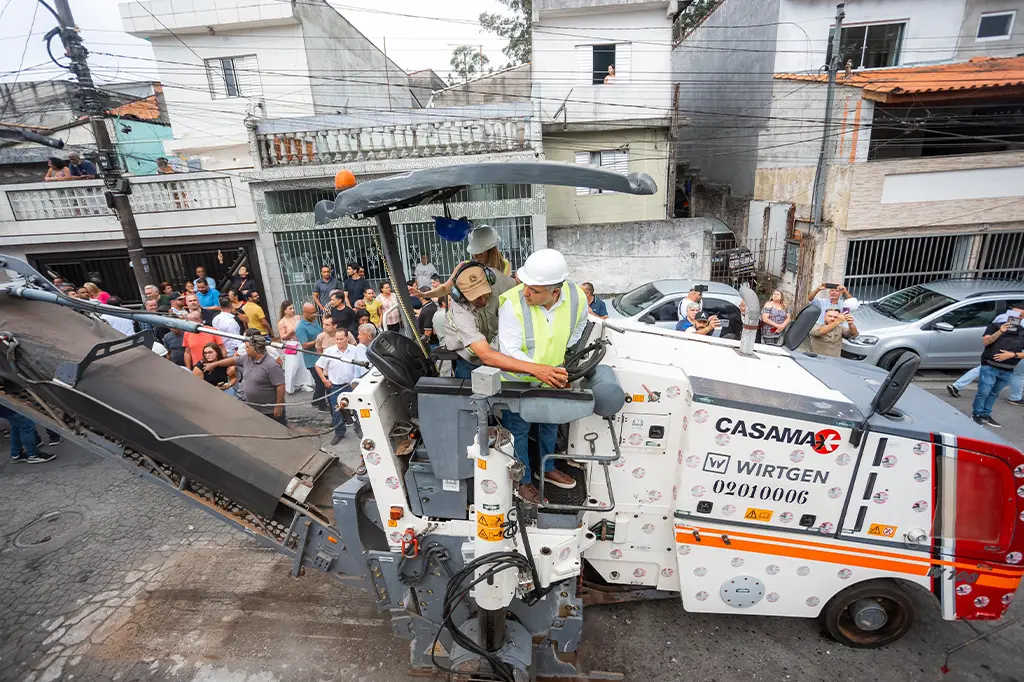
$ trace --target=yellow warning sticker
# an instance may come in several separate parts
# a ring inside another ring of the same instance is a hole
[[[388,522],[388,526],[391,527],[397,527],[398,525],[398,521],[394,519],[389,519]]]
[[[632,402],[644,402],[646,397],[642,394],[634,394],[632,397]]]
[[[371,410],[367,409],[361,409],[359,412],[360,418],[369,418],[371,415]]]
[[[871,524],[871,525],[868,531],[868,535],[877,536],[887,538],[892,538],[896,536],[897,526],[894,526],[882,524]]]
[[[488,514],[477,512],[477,533],[479,538],[486,541],[494,542],[502,540],[503,532],[504,514]]]
[[[751,520],[761,522],[770,522],[773,514],[773,510],[768,510],[753,508],[748,508],[744,516],[744,520]]]
[[[479,469],[486,470],[487,468],[487,461],[481,458],[477,458],[477,465]]]

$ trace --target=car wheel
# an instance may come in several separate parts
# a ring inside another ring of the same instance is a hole
[[[898,359],[905,353],[917,354],[910,350],[906,349],[898,349],[885,353],[878,362],[878,367],[879,367],[887,371],[891,369]]]
[[[881,647],[896,641],[906,634],[914,623],[916,610],[908,594],[897,582],[887,579],[877,579],[854,585],[833,597],[825,607],[820,617],[823,626],[834,639],[848,647],[865,649]]]

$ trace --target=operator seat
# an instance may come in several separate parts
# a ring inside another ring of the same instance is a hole
[[[367,349],[367,358],[378,371],[393,385],[398,389],[400,398],[407,404],[410,414],[414,419],[418,414],[416,395],[416,386],[420,379],[437,376],[437,372],[433,364],[423,353],[416,341],[395,331],[384,331],[376,336]]]

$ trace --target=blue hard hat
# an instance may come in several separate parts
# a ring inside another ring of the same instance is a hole
[[[467,221],[462,221],[440,216],[434,216],[435,226],[435,230],[442,239],[452,242],[461,242],[467,237],[473,226]]]

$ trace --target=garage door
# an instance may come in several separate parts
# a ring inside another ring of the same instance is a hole
[[[940,279],[959,278],[1004,279],[1024,280],[1024,231],[966,235],[945,235],[854,240],[849,242],[846,260],[844,282],[853,295],[862,300],[873,300],[899,289]]]

